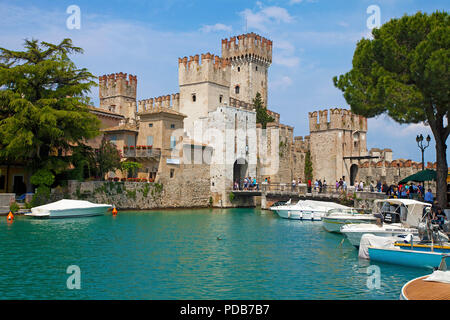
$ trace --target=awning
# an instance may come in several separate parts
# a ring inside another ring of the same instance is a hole
[[[409,182],[409,181],[420,182],[435,180],[436,180],[436,170],[427,169],[418,172],[401,180],[398,184],[403,184]]]

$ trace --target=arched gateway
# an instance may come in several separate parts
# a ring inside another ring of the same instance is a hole
[[[233,184],[237,181],[239,185],[239,189],[242,190],[243,186],[243,181],[247,173],[248,165],[247,161],[243,158],[239,158],[234,162],[233,169]]]

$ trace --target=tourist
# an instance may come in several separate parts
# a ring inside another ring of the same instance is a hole
[[[316,178],[314,185],[314,191],[316,191],[318,189],[319,185],[319,183],[317,179]]]
[[[246,177],[244,179],[244,190],[247,190],[248,188],[248,181]]]
[[[308,179],[308,193],[311,193],[312,183],[311,184],[311,179]]]
[[[296,183],[295,179],[293,179],[292,182],[292,191],[295,191]]]
[[[380,180],[377,180],[377,183],[376,188],[378,192],[381,192],[382,185]]]
[[[253,184],[255,189],[259,191],[259,185],[257,184],[256,177],[254,177],[253,180]]]
[[[364,191],[364,184],[362,180],[361,180],[359,185],[359,189],[361,192]]]
[[[424,201],[428,203],[433,203],[434,198],[432,193],[431,189],[428,189],[428,192],[425,194]]]
[[[373,179],[370,183],[370,192],[374,192],[375,190],[375,185]]]
[[[347,184],[344,178],[342,185],[343,187],[344,192],[345,191],[347,191]]]
[[[325,194],[327,191],[327,183],[325,179],[324,180],[323,185],[323,190]]]
[[[319,179],[318,184],[319,189],[319,193],[322,193],[322,189],[323,185],[321,181],[321,179]]]
[[[297,185],[299,186],[302,182],[300,176],[298,179]]]

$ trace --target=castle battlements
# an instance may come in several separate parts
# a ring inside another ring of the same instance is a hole
[[[104,98],[108,98],[116,96],[123,96],[135,99],[136,95],[137,83],[137,77],[130,74],[127,78],[127,73],[120,72],[107,75],[103,75],[99,77],[99,94],[100,100]]]
[[[298,152],[307,152],[310,148],[310,138],[309,136],[305,136],[303,139],[303,136],[297,136],[295,137],[294,138],[294,150]]]
[[[179,69],[179,86],[204,82],[210,82],[229,87],[230,83],[230,75],[229,62],[211,53],[207,53],[205,54],[201,54],[201,60],[198,54],[194,56],[180,58],[178,59]]]
[[[168,108],[172,109],[176,111],[179,111],[180,94],[179,93],[175,93],[175,94],[161,96],[153,98],[146,99],[138,101],[138,112],[150,111],[151,110],[161,108]]]
[[[362,116],[353,114],[350,110],[339,108],[332,108],[334,109],[309,112],[309,118],[310,132],[327,130],[334,129],[357,131],[367,132],[367,119]],[[330,116],[328,121],[328,113]]]
[[[254,33],[248,33],[222,40],[222,58],[229,60],[241,59],[246,58],[251,58],[258,59],[266,63],[270,64],[272,61],[272,41],[258,35]],[[239,40],[236,44],[236,37]]]

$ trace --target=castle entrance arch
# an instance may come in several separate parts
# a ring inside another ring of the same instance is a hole
[[[234,163],[233,168],[233,186],[236,181],[239,185],[239,189],[242,190],[243,188],[243,181],[246,175],[248,167],[248,164],[246,160],[242,158],[238,158]]]
[[[358,165],[354,164],[352,164],[350,168],[350,185],[353,186],[358,172]]]

